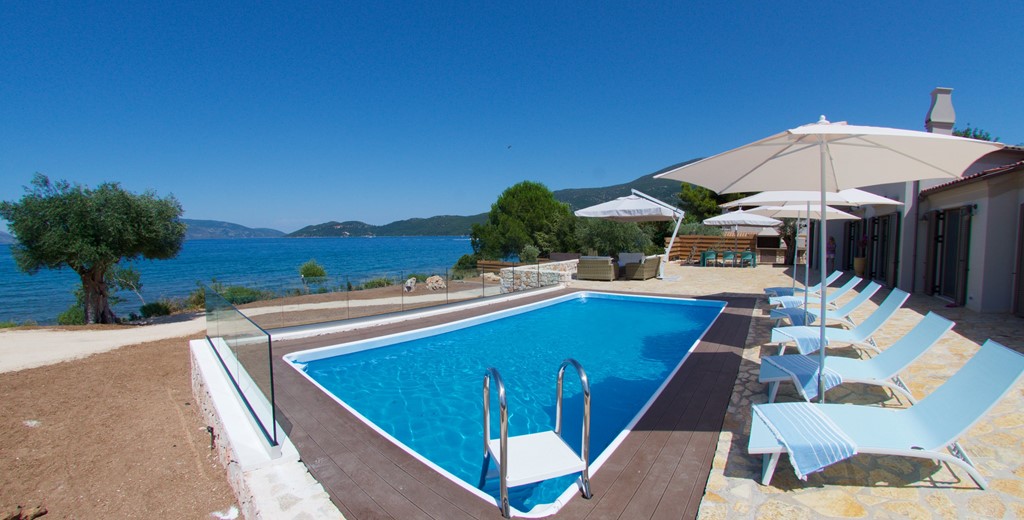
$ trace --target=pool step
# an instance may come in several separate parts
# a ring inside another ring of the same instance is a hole
[[[557,373],[555,430],[508,437],[508,411],[504,384],[497,369],[492,367],[485,372],[483,384],[484,440],[484,456],[480,487],[484,486],[486,479],[493,478],[488,470],[492,458],[496,462],[500,485],[500,509],[505,518],[510,518],[510,508],[507,489],[580,472],[579,486],[584,497],[591,498],[589,478],[590,387],[585,371],[577,361],[571,358],[563,361]],[[582,387],[584,404],[581,452],[578,456],[561,437],[563,381],[565,369],[571,365],[576,368]],[[500,436],[496,439],[490,439],[490,387],[492,379],[498,393],[500,422]]]

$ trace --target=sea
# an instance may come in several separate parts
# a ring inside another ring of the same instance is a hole
[[[197,287],[197,282],[209,283],[213,280],[228,285],[240,285],[283,293],[303,287],[298,267],[313,258],[327,271],[331,286],[341,287],[384,276],[400,280],[411,274],[444,274],[462,255],[472,253],[469,237],[435,236],[428,237],[271,238],[265,239],[218,239],[186,241],[177,257],[167,260],[143,260],[130,263],[140,274],[142,287],[141,296],[147,302],[165,298],[184,298]],[[57,316],[75,302],[74,290],[81,284],[78,275],[70,269],[46,270],[30,275],[18,270],[9,247],[0,246],[0,321],[33,321],[39,324],[54,324]],[[116,294],[123,301],[113,307],[120,318],[137,311],[141,304],[139,297],[129,291],[120,291]]]

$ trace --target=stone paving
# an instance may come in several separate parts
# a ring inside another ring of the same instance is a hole
[[[767,402],[767,386],[757,382],[760,355],[777,353],[777,346],[767,344],[773,322],[767,316],[767,299],[761,297],[751,329],[698,518],[705,519],[915,518],[920,519],[992,518],[1024,518],[1024,383],[1017,383],[996,406],[959,440],[989,484],[989,490],[980,490],[964,471],[921,459],[888,456],[858,455],[799,481],[785,456],[781,459],[770,486],[760,486],[761,457],[746,454],[752,404]],[[956,327],[901,375],[917,399],[922,398],[944,382],[989,338],[1024,353],[1024,319],[1008,314],[979,314],[963,308],[949,308],[944,300],[915,293],[874,338],[882,349],[911,329],[930,310],[956,322]],[[704,268],[671,264],[666,268],[666,280],[600,282],[572,281],[572,287],[701,296],[720,294],[762,294],[762,287],[790,285],[790,269],[763,265],[756,268]],[[907,405],[876,387],[846,384],[827,392],[828,402],[897,407]],[[853,315],[859,323],[889,292],[883,289]],[[781,385],[778,402],[799,400],[792,385]],[[851,348],[829,352],[834,355],[867,356]],[[840,305],[853,296],[839,298]]]

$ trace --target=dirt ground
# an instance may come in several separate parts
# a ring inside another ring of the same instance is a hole
[[[210,449],[210,437],[193,403],[187,336],[126,347],[78,360],[14,372],[0,374],[0,518],[6,518],[20,507],[30,508],[41,505],[49,511],[45,518],[214,518],[213,512],[226,512],[236,503],[223,469]]]

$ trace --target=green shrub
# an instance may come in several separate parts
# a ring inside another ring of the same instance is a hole
[[[465,254],[461,256],[453,267],[454,270],[464,271],[473,270],[477,268],[478,255],[473,255]]]
[[[219,293],[224,299],[233,305],[239,305],[253,302],[263,300],[273,299],[276,295],[272,292],[237,285],[224,287]]]
[[[186,300],[187,308],[200,310],[205,309],[206,304],[205,289],[201,281],[196,282],[197,287],[192,291],[189,294]]]
[[[300,266],[299,271],[300,275],[305,279],[309,279],[326,278],[327,273],[323,266],[317,263],[315,259],[311,259]]]
[[[361,287],[363,289],[369,289],[385,287],[389,286],[394,285],[393,281],[385,277],[381,277],[373,279],[363,283]]]
[[[84,307],[80,304],[76,303],[71,305],[68,309],[58,315],[57,322],[60,325],[84,325],[86,321]]]
[[[0,321],[0,329],[5,328],[10,328],[17,327],[18,323],[13,320],[10,320],[6,321]]]
[[[520,251],[519,256],[520,262],[527,263],[535,263],[540,255],[540,250],[535,246],[531,244],[528,244]]]
[[[157,301],[155,302],[148,303],[140,307],[140,312],[143,319],[148,319],[154,317],[171,315],[172,311],[170,305],[163,301]]]

